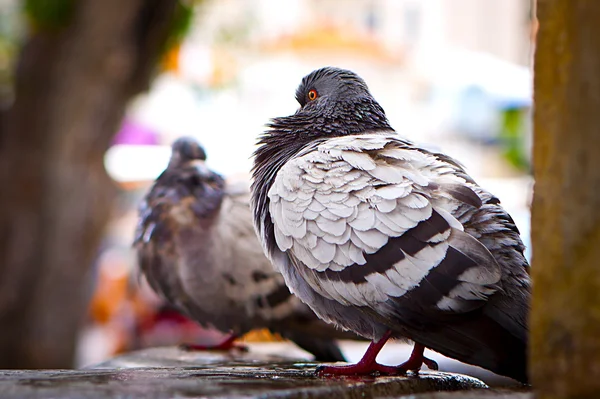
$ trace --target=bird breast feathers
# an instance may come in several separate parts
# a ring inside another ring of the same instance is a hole
[[[322,295],[346,305],[375,305],[386,300],[391,296],[401,296],[419,284],[431,269],[441,264],[452,242],[464,235],[462,224],[452,216],[452,211],[462,202],[453,195],[458,191],[464,198],[478,198],[457,171],[457,166],[446,163],[429,153],[421,151],[394,135],[377,135],[369,134],[334,138],[307,148],[285,164],[278,173],[269,191],[269,210],[273,224],[277,247],[291,258],[293,264],[303,264],[299,271],[314,289]],[[494,266],[495,262],[489,253],[486,261],[493,263],[488,269],[459,273],[466,284],[485,285],[496,283],[500,277]],[[487,252],[478,241],[459,240],[465,253],[469,253],[469,246],[475,246],[478,252]],[[469,286],[468,296],[479,298],[484,295],[472,294],[473,287]],[[454,304],[449,298],[444,305],[450,309]],[[457,288],[454,296],[461,296],[461,290]]]

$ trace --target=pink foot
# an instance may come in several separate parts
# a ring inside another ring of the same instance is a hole
[[[408,360],[397,367],[399,369],[406,371],[411,371],[418,372],[424,363],[430,370],[438,370],[438,364],[434,360],[424,357],[424,351],[425,347],[421,344],[415,343],[413,350]]]
[[[378,342],[372,342],[361,360],[356,364],[344,366],[321,366],[317,368],[316,372],[320,375],[354,376],[359,375],[368,375],[376,373],[383,375],[404,375],[408,371],[418,372],[424,363],[429,368],[433,370],[437,370],[438,366],[436,362],[423,356],[425,347],[423,345],[416,343],[409,359],[405,362],[398,366],[387,366],[377,363],[375,359],[391,335],[389,330]]]
[[[361,360],[356,364],[344,366],[321,366],[317,368],[316,372],[320,375],[354,376],[357,375],[368,375],[376,373],[387,375],[393,375],[404,374],[405,370],[395,367],[382,365],[376,362],[376,357],[391,335],[391,331],[388,331],[380,340],[371,342],[366,352]]]
[[[246,352],[248,351],[248,347],[244,345],[233,342],[237,339],[237,335],[232,334],[226,339],[221,343],[214,345],[183,344],[179,345],[180,349],[187,351],[228,351],[234,349]]]

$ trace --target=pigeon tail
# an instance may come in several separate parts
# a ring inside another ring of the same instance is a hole
[[[482,367],[500,375],[507,376],[523,383],[528,383],[527,368],[527,361],[528,345],[527,341],[515,335],[508,329],[485,314],[478,317],[469,317],[455,323],[437,323],[429,324],[421,331],[414,334],[414,341],[434,351],[466,363]]]

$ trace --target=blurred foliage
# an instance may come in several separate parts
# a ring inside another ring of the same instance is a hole
[[[76,0],[11,0],[4,2],[0,2],[0,105],[9,103],[12,96],[12,81],[14,64],[23,36],[23,32],[27,26],[34,31],[56,31],[68,25],[76,10]],[[177,9],[171,30],[171,34],[162,53],[166,54],[181,43],[189,31],[194,19],[195,11],[206,0],[177,0]]]
[[[30,22],[31,26],[35,29],[39,29],[54,30],[59,29],[67,25],[73,15],[75,8],[75,0],[24,0],[23,5],[24,10]]]
[[[0,107],[9,102],[12,94],[10,84],[12,80],[12,73],[15,57],[18,50],[22,35],[22,22],[19,5],[17,0],[0,2]]]
[[[31,24],[34,28],[49,29],[60,29],[68,24],[75,10],[76,0],[24,0],[24,10]],[[195,7],[200,4],[203,0],[177,0],[177,6],[176,13],[171,30],[171,35],[166,45],[166,49],[173,47],[182,41],[192,25]]]
[[[530,167],[529,160],[527,156],[527,149],[525,146],[525,136],[527,133],[525,126],[527,115],[526,110],[518,108],[510,108],[503,111],[501,115],[501,123],[500,140],[502,144],[503,151],[503,155],[511,165],[523,171],[529,171]]]
[[[179,45],[183,40],[190,29],[193,22],[194,12],[195,8],[201,4],[203,0],[193,0],[191,1],[179,0],[171,29],[171,33],[164,50],[165,52]]]

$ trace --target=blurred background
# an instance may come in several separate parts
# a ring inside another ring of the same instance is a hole
[[[209,167],[227,176],[248,174],[254,142],[270,118],[296,112],[295,90],[302,77],[316,68],[331,65],[353,70],[363,77],[399,134],[457,157],[480,184],[500,197],[529,244],[530,161],[532,80],[530,71],[536,28],[530,0],[207,0],[132,0],[124,6],[120,1],[70,0],[0,0],[0,156],[2,179],[0,213],[0,368],[69,367],[93,364],[129,349],[194,341],[213,335],[165,308],[135,274],[135,259],[131,247],[140,199],[168,162],[171,142],[181,135],[196,136],[207,150]],[[255,331],[246,340],[277,339]]]

